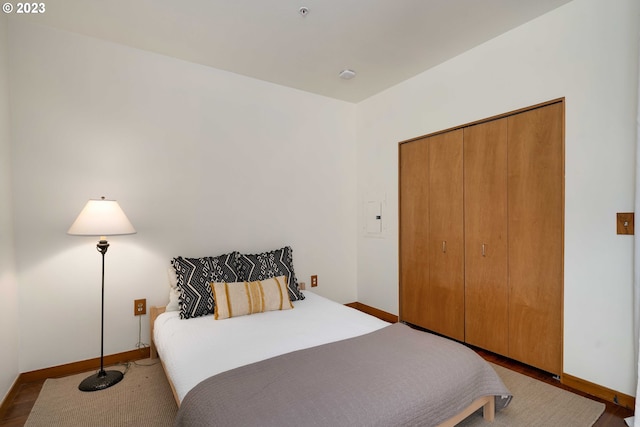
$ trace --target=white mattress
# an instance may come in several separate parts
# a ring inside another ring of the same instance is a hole
[[[173,384],[179,400],[183,400],[188,391],[204,379],[224,371],[286,353],[365,334],[389,325],[387,322],[337,303],[308,291],[304,291],[306,299],[293,302],[295,309],[269,312],[214,321],[213,315],[181,320],[178,312],[166,312],[158,317],[154,326],[154,341],[167,373]]]

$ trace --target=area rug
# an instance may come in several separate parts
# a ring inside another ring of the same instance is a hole
[[[97,392],[80,392],[77,385],[90,373],[46,381],[25,425],[31,427],[102,426],[124,427],[129,426],[172,426],[177,409],[171,390],[160,364],[150,360],[145,360],[131,365],[120,383],[108,389]],[[523,375],[497,365],[493,366],[514,396],[509,406],[496,414],[494,423],[486,422],[478,411],[458,425],[466,427],[591,427],[604,411],[605,405]]]
[[[461,427],[476,427],[481,426],[506,427],[591,427],[603,413],[605,408],[604,404],[561,389],[494,364],[492,365],[514,397],[508,407],[497,413],[494,422],[486,422],[478,411],[457,426]]]
[[[124,366],[109,367],[108,370],[120,370],[126,372],[121,382],[107,389],[93,392],[83,392],[77,389],[83,379],[96,372],[90,372],[63,378],[46,380],[25,425],[29,427],[43,427],[96,426],[107,427],[146,426],[172,426],[177,410],[171,389],[158,360],[147,359],[131,363],[128,369]]]

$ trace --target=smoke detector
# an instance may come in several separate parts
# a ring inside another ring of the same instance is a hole
[[[343,69],[339,74],[340,79],[349,80],[355,77],[356,76],[356,72],[350,69]]]

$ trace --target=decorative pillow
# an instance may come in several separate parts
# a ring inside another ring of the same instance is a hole
[[[175,311],[179,311],[180,307],[179,303],[180,295],[179,291],[176,289],[170,289],[169,294],[169,303],[166,305],[165,310],[167,312]]]
[[[169,295],[169,302],[166,307],[165,311],[179,311],[179,291],[177,287],[177,278],[175,270],[172,266],[167,268],[167,272],[170,286]]]
[[[177,284],[180,294],[179,300],[180,318],[185,319],[202,316],[213,313],[214,305],[214,299],[209,282],[235,282],[239,280],[236,269],[237,251],[216,257],[188,258],[178,257],[171,260],[177,277]]]
[[[216,320],[268,311],[293,309],[293,306],[289,298],[286,276],[279,276],[260,281],[227,283],[229,282],[211,282],[211,288],[216,302],[215,306],[214,317]]]
[[[288,280],[288,290],[290,301],[302,300],[306,297],[300,292],[293,267],[292,247],[287,246],[283,248],[259,254],[239,254],[237,266],[238,266],[239,281],[251,281],[262,280],[283,275],[287,276]]]

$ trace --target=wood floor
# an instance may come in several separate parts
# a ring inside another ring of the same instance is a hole
[[[24,425],[45,381],[43,380],[36,382],[21,384],[19,388],[18,392],[8,408],[5,415],[0,421],[0,426],[15,427]]]
[[[5,427],[18,427],[24,425],[45,381],[43,380],[30,383],[26,383],[21,385],[19,390],[5,415],[0,421],[0,426]],[[570,391],[575,392],[575,391],[561,384],[549,374],[521,364],[481,350],[476,350],[482,357],[491,362],[505,367],[539,380]],[[624,420],[627,417],[633,415],[633,411],[612,403],[588,396],[583,393],[578,392],[576,393],[602,402],[606,404],[606,410],[594,426],[597,427],[626,427]]]

